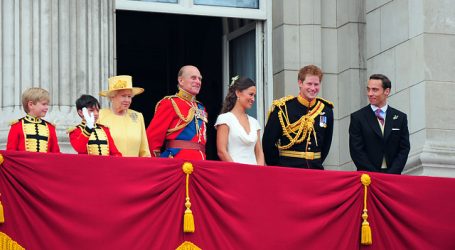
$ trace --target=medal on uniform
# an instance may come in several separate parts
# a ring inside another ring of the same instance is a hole
[[[207,122],[207,112],[206,114],[205,110],[197,108],[196,107],[195,114],[196,118],[200,119],[205,122]]]
[[[327,118],[328,117],[324,116],[321,115],[320,117],[319,126],[323,128],[326,128],[327,126]]]

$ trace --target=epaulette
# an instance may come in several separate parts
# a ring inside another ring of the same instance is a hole
[[[16,120],[10,121],[9,124],[11,126],[19,122],[19,121],[17,118]]]
[[[176,95],[171,95],[163,97],[160,101],[164,100],[165,99],[178,98],[178,96]]]
[[[156,113],[156,111],[159,105],[163,100],[167,99],[171,99],[178,96],[174,95],[170,95],[168,96],[163,97],[160,101],[159,100],[155,106],[155,108],[154,112]]]
[[[75,127],[71,127],[67,129],[66,133],[68,134],[74,131],[77,127],[76,125]]]
[[[327,100],[320,97],[317,97],[317,99],[321,101],[333,109],[334,107],[334,106],[333,102],[331,102]]]
[[[269,117],[272,112],[274,111],[275,107],[280,107],[285,105],[287,101],[294,99],[295,97],[291,95],[290,95],[283,97],[279,99],[273,101],[268,113],[267,117]]]
[[[290,95],[283,97],[279,99],[273,101],[272,105],[275,106],[281,106],[285,105],[286,102],[295,98],[294,96]]]

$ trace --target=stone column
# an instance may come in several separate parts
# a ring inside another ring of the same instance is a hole
[[[302,66],[310,64],[321,65],[321,1],[317,0],[274,0],[272,4],[273,36],[273,52],[274,94],[274,99],[287,95],[294,95],[298,94],[298,88],[297,79],[298,71]]]
[[[334,130],[332,144],[329,155],[325,161],[324,165],[326,169],[339,170],[356,170],[349,153],[349,136],[348,131],[351,113],[361,107],[366,105],[367,101],[365,94],[365,74],[366,70],[365,59],[365,27],[364,0],[322,0],[322,68],[324,72],[324,77],[322,85],[322,96],[333,102],[335,106],[334,111]]]
[[[455,176],[455,112],[451,106],[455,90],[455,24],[455,2],[448,0],[394,0],[392,1],[367,1],[366,7],[367,21],[367,65],[369,73],[380,72],[390,76],[392,83],[392,94],[389,100],[391,105],[407,113],[410,131],[411,151],[404,172],[410,174],[424,175]]]
[[[82,94],[90,94],[98,97],[99,91],[107,87],[107,78],[114,74],[114,42],[115,36],[114,25],[114,0],[98,0],[84,1],[62,0],[2,0],[0,7],[0,73],[0,93],[1,99],[0,114],[0,148],[4,149],[9,129],[9,121],[23,117],[24,113],[20,99],[22,91],[31,86],[46,88],[51,94],[51,107],[45,119],[56,124],[59,143],[63,152],[74,152],[69,144],[66,129],[79,123],[80,119],[77,115],[74,102]]]
[[[452,105],[455,93],[455,2],[450,0],[425,0],[421,1],[409,1],[410,16],[413,23],[410,27],[410,36],[416,36],[416,43],[423,51],[417,54],[423,57],[423,62],[417,65],[422,66],[420,80],[411,85],[411,113],[414,124],[413,131],[415,135],[412,146],[417,145],[414,151],[414,158],[420,159],[408,162],[408,168],[410,173],[416,172],[425,175],[450,176],[455,178],[455,112]],[[408,72],[410,79],[416,72]],[[415,57],[412,53],[405,56]],[[422,139],[425,139],[422,147]],[[425,102],[419,101],[423,99]]]

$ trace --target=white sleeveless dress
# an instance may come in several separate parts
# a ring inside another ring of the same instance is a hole
[[[248,118],[250,129],[249,135],[241,125],[239,121],[233,113],[227,112],[219,115],[215,124],[216,129],[218,125],[225,124],[229,127],[228,144],[227,146],[228,152],[234,162],[248,164],[252,164],[257,165],[257,161],[254,150],[256,143],[258,139],[258,132],[261,128],[258,122],[254,117],[248,116]]]

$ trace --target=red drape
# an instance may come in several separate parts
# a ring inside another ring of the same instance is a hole
[[[183,161],[179,160],[147,158],[127,158],[0,151],[5,160],[0,168],[0,183],[1,201],[4,207],[5,223],[0,225],[0,230],[27,249],[176,249],[183,241],[190,241],[202,249],[432,249],[455,249],[455,179],[446,178],[403,176],[369,173],[372,182],[368,190],[368,212],[374,243],[370,246],[360,246],[361,217],[363,206],[363,187],[360,181],[361,172],[304,170],[278,167],[262,167],[211,161],[193,161],[194,171],[190,176],[189,191],[195,223],[195,233],[183,233],[183,216],[185,208],[185,175],[182,170]]]

